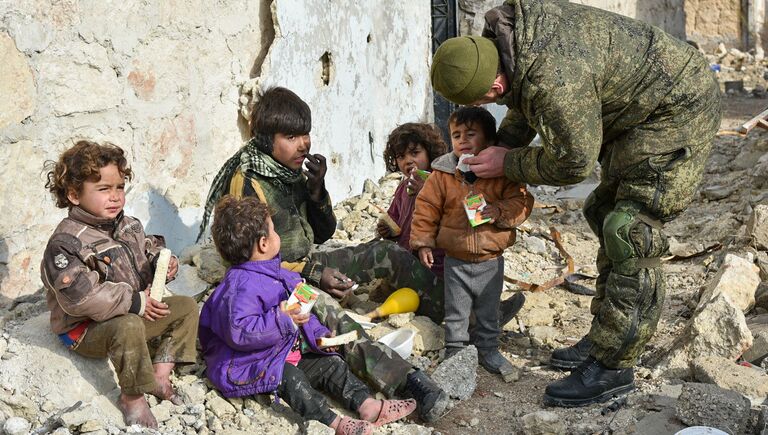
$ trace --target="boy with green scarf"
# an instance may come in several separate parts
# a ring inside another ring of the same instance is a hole
[[[283,267],[299,273],[309,282],[324,291],[312,310],[322,323],[339,335],[357,329],[361,338],[344,346],[345,358],[352,371],[388,396],[407,395],[416,398],[421,417],[427,421],[435,421],[443,414],[449,402],[448,397],[425,373],[416,369],[385,345],[370,340],[360,325],[347,316],[333,297],[340,298],[349,293],[356,280],[363,281],[386,277],[395,288],[408,286],[419,290],[423,306],[429,309],[421,313],[442,321],[442,296],[436,277],[410,253],[391,241],[374,241],[354,247],[319,253],[310,253],[313,244],[320,244],[330,239],[336,229],[336,221],[324,180],[327,169],[325,158],[319,154],[310,154],[311,113],[308,105],[289,89],[277,87],[268,89],[260,98],[251,118],[253,138],[226,162],[215,178],[208,196],[199,238],[203,235],[214,205],[225,193],[235,197],[256,196],[269,206],[275,229],[282,239],[280,252]]]

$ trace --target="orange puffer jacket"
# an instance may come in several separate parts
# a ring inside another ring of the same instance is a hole
[[[508,247],[514,244],[516,236],[515,228],[527,219],[531,212],[535,200],[523,184],[512,182],[503,177],[487,179],[479,179],[473,184],[466,183],[456,169],[458,159],[452,152],[438,158],[432,163],[433,172],[418,195],[412,223],[410,242],[412,249],[416,250],[422,247],[443,248],[451,257],[470,262],[481,262],[497,257]],[[487,203],[499,205],[501,216],[493,223],[485,223],[473,228],[470,224],[463,205],[465,197],[470,194],[482,193]]]

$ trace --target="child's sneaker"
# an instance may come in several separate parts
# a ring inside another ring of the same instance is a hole
[[[445,346],[444,360],[447,360],[454,356],[464,349],[466,347],[460,346]]]
[[[374,427],[370,422],[351,418],[346,416],[341,418],[341,420],[335,430],[335,435],[370,435],[373,433]]]
[[[515,371],[515,367],[499,352],[498,348],[487,348],[485,349],[478,349],[478,359],[481,366],[491,373],[500,374],[505,377]]]

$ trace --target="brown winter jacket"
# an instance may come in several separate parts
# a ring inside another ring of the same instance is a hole
[[[470,262],[481,262],[497,257],[508,247],[514,244],[516,234],[514,228],[526,220],[532,210],[534,199],[523,184],[512,182],[503,177],[477,180],[472,187],[474,194],[482,193],[487,203],[499,205],[502,214],[493,224],[485,223],[473,228],[470,224],[463,205],[463,200],[470,192],[470,185],[464,182],[456,170],[458,159],[452,152],[438,158],[432,164],[433,172],[418,195],[412,222],[410,243],[412,249],[416,250],[422,247],[441,248],[445,250],[448,256]]]
[[[103,321],[129,313],[143,315],[145,303],[145,289],[151,284],[157,255],[164,246],[164,239],[159,236],[146,236],[141,221],[121,214],[115,219],[98,218],[78,207],[72,207],[67,218],[59,224],[48,242],[41,265],[42,280],[47,290],[47,301],[51,314],[50,319],[53,332],[59,334],[69,331],[85,320]]]

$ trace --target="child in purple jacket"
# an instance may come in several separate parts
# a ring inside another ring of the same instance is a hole
[[[200,318],[199,337],[207,367],[207,377],[225,397],[237,397],[274,392],[304,418],[317,420],[335,429],[336,434],[371,434],[374,427],[401,419],[416,410],[415,400],[374,400],[367,386],[350,372],[348,366],[338,353],[321,351],[316,344],[318,338],[330,336],[330,332],[313,314],[301,314],[299,309],[287,307],[288,295],[301,280],[300,275],[280,267],[280,237],[275,231],[267,206],[254,197],[247,197],[241,200],[226,196],[217,204],[212,227],[213,240],[221,256],[232,265],[219,285],[204,304]],[[339,416],[329,409],[326,398],[314,388],[323,389],[350,410],[357,412],[361,419]]]

